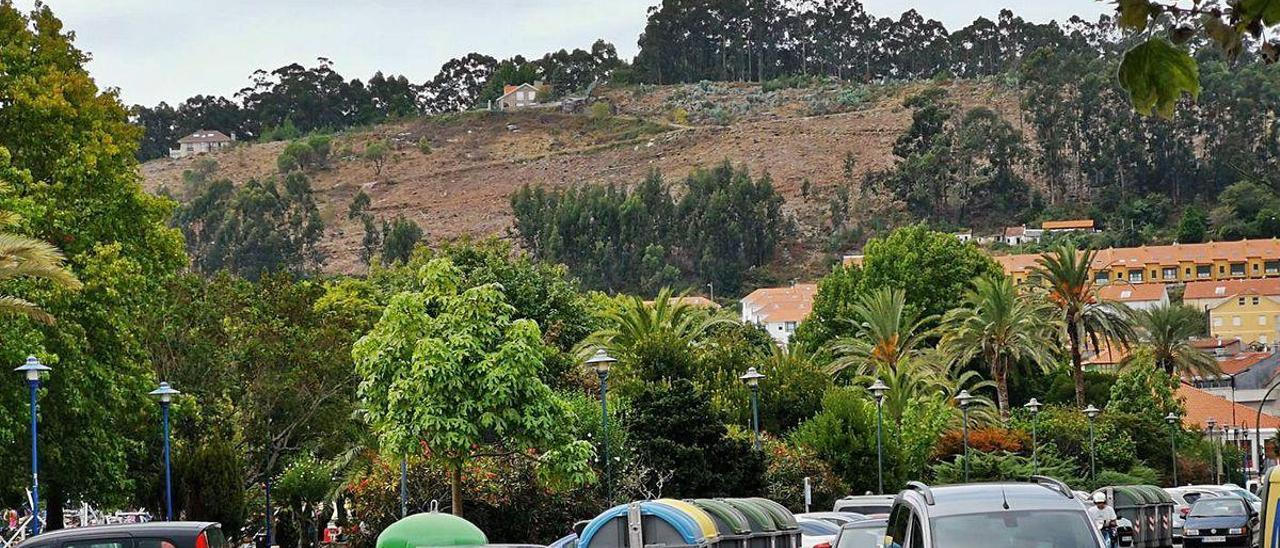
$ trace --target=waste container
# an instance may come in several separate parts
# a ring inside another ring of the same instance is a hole
[[[1132,544],[1134,548],[1148,548],[1147,540],[1148,534],[1147,517],[1144,511],[1147,504],[1144,496],[1129,486],[1114,486],[1101,489],[1107,496],[1118,518],[1124,518],[1132,524]]]
[[[376,548],[416,548],[439,547],[478,547],[488,544],[486,535],[477,527],[463,518],[437,512],[429,512],[408,516],[394,523],[379,534],[376,543]]]
[[[754,502],[764,508],[770,513],[780,534],[776,537],[775,548],[802,548],[802,535],[794,516],[786,507],[772,500],[763,498],[751,498],[750,501]]]
[[[729,505],[740,512],[747,518],[751,533],[747,541],[747,548],[775,548],[775,538],[780,534],[771,515],[766,510],[750,500],[744,499],[715,499]],[[779,542],[779,547],[783,546]]]
[[[706,542],[712,544],[718,541],[719,533],[718,528],[714,520],[708,513],[694,505],[687,502],[675,499],[658,499],[653,502],[669,506],[686,514],[698,525]]]
[[[748,541],[751,535],[751,528],[747,517],[737,509],[725,502],[711,499],[694,499],[688,501],[706,512],[714,520],[719,533],[717,547],[722,548],[748,548]]]
[[[711,540],[704,535],[704,525],[684,511],[672,505],[652,502],[634,502],[613,507],[593,519],[584,527],[578,542],[578,548],[642,548],[648,545],[663,545],[668,548],[697,547],[707,547]]]
[[[1161,488],[1151,485],[1135,486],[1143,492],[1152,511],[1153,520],[1151,529],[1155,542],[1155,546],[1161,548],[1173,547],[1173,513],[1174,503],[1172,498]]]

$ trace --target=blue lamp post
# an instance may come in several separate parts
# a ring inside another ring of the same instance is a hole
[[[969,478],[969,468],[968,455],[969,451],[968,434],[968,410],[971,403],[975,398],[968,393],[967,390],[962,390],[956,395],[955,399],[962,411],[962,429],[963,451],[963,474],[964,482],[968,484]]]
[[[14,370],[23,373],[28,383],[30,400],[31,463],[32,483],[32,536],[38,535],[40,531],[40,522],[38,479],[38,450],[37,393],[42,372],[51,371],[50,367],[44,365],[34,356],[29,356],[23,365]]]
[[[158,388],[148,394],[157,398],[161,406],[164,448],[165,492],[166,520],[173,521],[173,513],[171,479],[170,419],[170,408],[173,398],[182,392],[172,388],[167,382],[161,382]]]
[[[868,388],[876,402],[877,416],[877,467],[878,489],[877,494],[883,494],[883,468],[882,435],[882,406],[887,393],[890,389],[881,379],[877,378],[873,384]]]
[[[609,459],[608,420],[607,395],[607,381],[611,366],[618,361],[609,355],[605,349],[598,349],[593,356],[586,361],[586,365],[597,373],[600,383],[600,396],[602,412],[601,419],[601,450],[606,477],[605,484],[606,501],[611,505],[612,493],[611,463]]]
[[[767,376],[759,373],[754,367],[749,367],[746,373],[738,378],[751,389],[752,421],[754,440],[753,446],[755,450],[760,450],[760,428],[758,404],[759,384],[760,380]]]

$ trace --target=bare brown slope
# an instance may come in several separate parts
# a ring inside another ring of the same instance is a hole
[[[362,187],[372,198],[372,212],[383,217],[406,216],[421,225],[432,242],[459,236],[505,235],[512,224],[508,196],[525,183],[561,187],[584,183],[636,184],[653,168],[676,181],[692,169],[728,159],[757,173],[769,172],[806,237],[819,233],[826,190],[843,180],[842,167],[846,152],[856,157],[856,174],[890,166],[892,142],[910,122],[910,112],[900,106],[902,98],[921,88],[921,84],[879,89],[872,98],[846,112],[813,116],[813,95],[802,89],[760,94],[758,86],[718,84],[696,104],[734,109],[734,121],[723,126],[694,112],[686,124],[671,123],[671,110],[689,99],[691,86],[660,87],[646,92],[622,91],[609,93],[621,115],[607,120],[549,112],[481,113],[428,117],[335,136],[333,166],[311,175],[327,227],[323,248],[328,257],[327,272],[355,272],[362,269],[358,257],[363,228],[345,216],[347,205]],[[211,156],[219,163],[219,176],[239,182],[273,175],[283,142],[240,146]],[[951,97],[966,107],[984,105],[1016,118],[1015,96],[996,92],[987,84],[959,83],[951,85]],[[182,197],[182,173],[195,159],[146,162],[142,167],[146,187],[153,191],[165,187]],[[388,139],[397,145],[393,158],[378,177],[370,164],[358,159],[358,152],[372,139]],[[818,197],[801,198],[803,180],[810,180]],[[433,144],[431,154],[422,154],[415,144],[424,136]],[[807,264],[813,255],[794,258]]]

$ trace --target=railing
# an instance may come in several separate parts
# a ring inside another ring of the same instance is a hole
[[[7,538],[0,537],[0,548],[11,548],[19,544],[26,539],[33,515],[28,515],[20,521],[16,530],[12,532],[11,536]]]

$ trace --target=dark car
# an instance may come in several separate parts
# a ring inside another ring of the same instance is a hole
[[[208,522],[152,522],[144,523],[92,526],[58,530],[41,534],[24,541],[18,548],[228,548],[219,524]]]
[[[1258,520],[1256,512],[1244,499],[1236,497],[1201,498],[1193,504],[1184,523],[1183,542],[1186,548],[1205,546],[1217,547],[1224,546],[1248,548],[1252,546],[1252,531],[1256,528]]]
[[[882,544],[888,519],[874,518],[853,522],[842,526],[839,533],[831,543],[826,545],[819,544],[814,548],[878,548]]]

